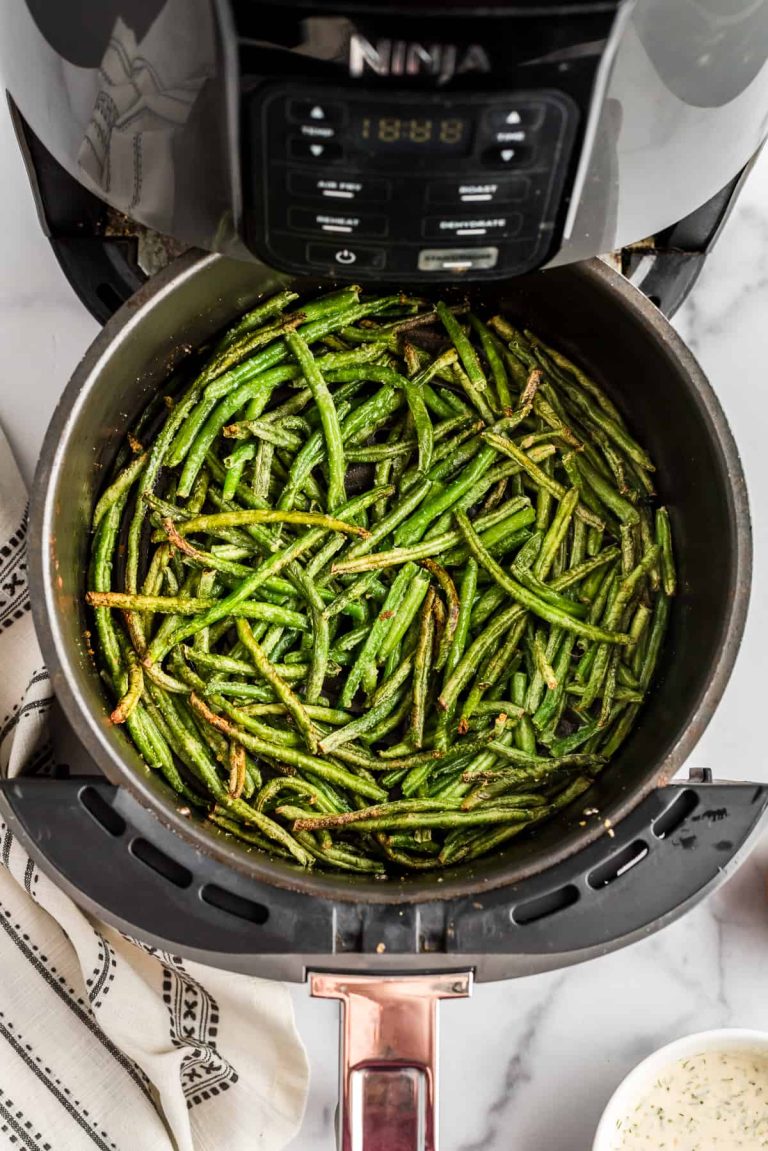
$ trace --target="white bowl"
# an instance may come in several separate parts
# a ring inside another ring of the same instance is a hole
[[[656,1081],[663,1069],[683,1058],[708,1051],[725,1051],[748,1048],[755,1049],[768,1053],[768,1032],[746,1029],[718,1029],[693,1034],[677,1040],[655,1051],[632,1070],[617,1087],[601,1117],[593,1144],[593,1151],[612,1151],[612,1139],[615,1135],[617,1122],[625,1117],[637,1102]]]

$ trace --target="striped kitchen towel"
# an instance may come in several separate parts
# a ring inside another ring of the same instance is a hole
[[[307,1064],[294,1024],[290,999],[284,985],[211,969],[128,938],[84,912],[48,879],[0,820],[0,1146],[35,1151],[276,1151],[290,1142],[301,1124],[307,1088]],[[32,770],[44,772],[51,753],[46,734],[51,688],[32,627],[26,573],[26,493],[7,442],[0,433],[0,774],[13,775]]]

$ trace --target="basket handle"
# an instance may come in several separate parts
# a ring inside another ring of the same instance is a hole
[[[473,976],[466,972],[407,976],[363,975],[312,972],[309,977],[312,996],[339,999],[342,1004],[341,1026],[339,1151],[437,1151],[438,1048],[437,1037],[437,1006],[440,999],[470,996]]]

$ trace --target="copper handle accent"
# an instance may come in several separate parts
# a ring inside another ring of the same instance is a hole
[[[473,976],[468,972],[410,976],[383,976],[310,973],[310,988],[312,996],[339,999],[342,1004],[341,1029],[339,1151],[438,1151],[437,1091],[438,1029],[437,1004],[440,999],[470,996]]]

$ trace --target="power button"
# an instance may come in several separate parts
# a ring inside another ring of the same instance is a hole
[[[307,244],[306,255],[308,263],[339,269],[346,268],[358,270],[381,270],[386,265],[386,254],[384,250],[365,247],[341,245],[337,243],[316,243]]]

